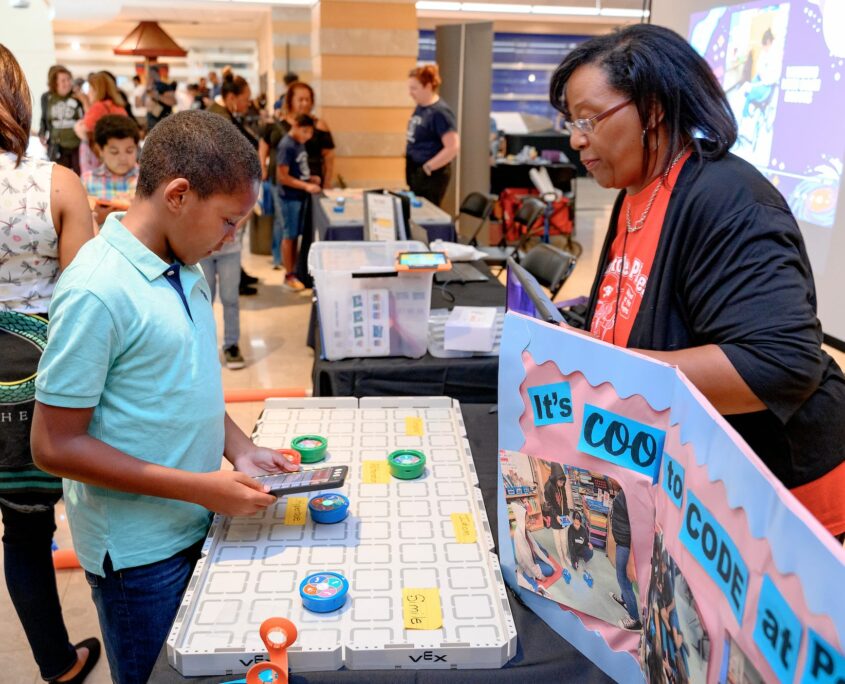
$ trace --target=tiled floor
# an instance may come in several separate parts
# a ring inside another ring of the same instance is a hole
[[[271,271],[269,257],[251,255],[246,250],[244,262],[248,271],[261,279],[258,296],[241,298],[241,347],[248,364],[244,370],[235,371],[223,370],[224,388],[310,388],[313,354],[304,344],[310,309],[310,296],[303,294],[289,294],[282,289],[282,271]],[[561,300],[588,293],[615,192],[603,190],[590,181],[579,181],[576,226],[577,237],[584,247],[584,252],[572,276],[557,297]],[[41,681],[3,583],[0,589],[0,614],[7,616],[0,623],[0,678],[3,682],[25,683]],[[62,570],[57,573],[59,590],[71,641],[77,641],[99,633],[96,614],[84,576],[80,570]],[[229,404],[230,415],[246,432],[250,431],[261,409],[261,402]],[[55,541],[61,549],[71,547],[70,535],[61,505],[57,508],[58,528]],[[108,666],[104,658],[86,682],[92,684],[105,684],[110,681]],[[845,365],[845,354],[830,350],[841,365]],[[219,304],[216,308],[218,326],[223,325]]]

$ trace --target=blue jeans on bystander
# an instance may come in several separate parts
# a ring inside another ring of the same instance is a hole
[[[631,618],[638,621],[640,618],[637,611],[636,597],[634,593],[632,584],[627,575],[627,566],[630,553],[630,547],[616,545],[616,573],[617,579],[621,592],[621,597],[625,604],[625,608]]]
[[[223,347],[227,348],[238,344],[240,328],[239,317],[239,290],[241,266],[241,254],[240,250],[230,253],[218,253],[204,259],[200,262],[211,291],[211,298],[213,303],[216,294],[218,278],[220,298],[223,307],[224,337]]]
[[[273,185],[273,190],[272,194],[274,210],[271,247],[273,264],[274,266],[281,265],[282,261],[281,250],[281,245],[284,233],[285,226],[283,208],[283,199],[279,193],[279,186]]]

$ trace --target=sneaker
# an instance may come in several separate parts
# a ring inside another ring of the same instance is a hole
[[[243,285],[239,287],[239,294],[243,296],[249,296],[257,294],[258,289],[250,285]]]
[[[300,292],[305,290],[305,286],[299,280],[296,276],[286,276],[282,285],[282,287],[288,291],[293,292]]]
[[[626,604],[625,603],[623,599],[619,596],[612,592],[609,592],[610,597],[621,606],[624,608]]]
[[[248,274],[242,269],[241,272],[241,285],[254,285],[260,282],[258,278]]]
[[[225,364],[228,369],[235,370],[244,368],[246,364],[237,345],[233,345],[224,349]]]
[[[626,630],[631,631],[642,631],[642,626],[641,621],[633,619],[629,616],[619,620],[618,625]]]
[[[282,270],[283,267],[279,264],[273,264],[272,269],[272,270],[277,271]]]

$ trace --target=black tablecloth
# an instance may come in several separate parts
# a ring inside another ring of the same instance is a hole
[[[497,670],[429,670],[337,671],[291,675],[290,684],[328,684],[336,682],[343,684],[457,684],[535,683],[540,684],[566,682],[588,683],[612,681],[594,665],[529,610],[523,606],[509,590],[508,595],[518,635],[517,654],[505,668]],[[497,417],[489,405],[464,404],[462,408],[478,477],[494,538],[497,539],[496,500],[497,472]],[[213,684],[239,678],[230,676],[183,678],[168,664],[165,647],[160,654],[150,680],[153,684],[174,684],[185,681]]]
[[[400,357],[369,357],[329,361],[321,358],[319,324],[313,308],[308,335],[308,344],[316,351],[312,376],[314,396],[449,396],[465,402],[480,403],[497,401],[498,357],[436,358],[428,354],[419,359]],[[438,285],[435,281],[432,291],[431,308],[450,308],[456,305],[467,306],[505,306],[505,289],[483,262],[474,262],[474,267],[491,276],[488,281],[477,283],[451,283],[447,286]]]
[[[565,193],[571,193],[573,188],[572,181],[576,175],[576,168],[573,164],[557,163],[540,165],[535,163],[525,163],[521,164],[504,162],[500,162],[491,167],[491,192],[498,195],[506,188],[531,188],[535,187],[529,176],[530,169],[544,167],[548,172],[553,185]]]

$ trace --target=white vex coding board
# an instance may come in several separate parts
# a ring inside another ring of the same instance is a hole
[[[327,464],[349,465],[349,475],[341,492],[351,499],[348,519],[332,525],[314,524],[309,516],[304,525],[285,525],[286,497],[257,516],[236,518],[216,516],[167,642],[169,663],[185,676],[242,674],[254,662],[268,657],[258,632],[262,620],[275,615],[293,620],[300,634],[289,651],[291,670],[302,672],[347,669],[499,668],[516,654],[516,634],[458,402],[444,398],[405,398],[269,399],[252,436],[256,444],[273,448],[289,447],[296,435],[317,434],[328,438]],[[351,582],[345,607],[325,615],[303,609],[297,587],[308,573],[338,571]],[[427,457],[426,472],[417,480],[404,481],[392,478],[386,485],[362,482],[362,461],[384,460],[390,452],[402,448],[420,449]],[[440,588],[443,628],[431,631],[405,630],[401,602],[403,588]],[[477,534],[476,543],[457,543],[451,513],[471,513]],[[294,495],[311,499],[320,492]]]

